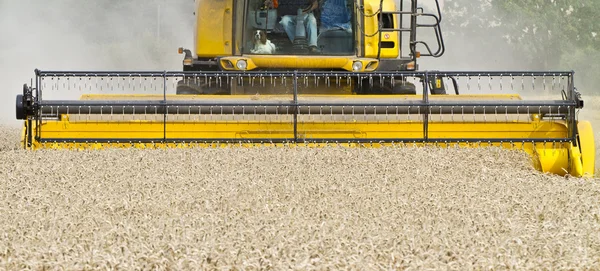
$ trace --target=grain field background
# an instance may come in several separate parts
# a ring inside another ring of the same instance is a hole
[[[60,151],[26,151],[19,148],[20,123],[14,121],[14,97],[31,78],[33,69],[56,70],[181,70],[181,56],[176,54],[177,46],[191,47],[193,43],[193,1],[108,1],[55,0],[47,5],[38,0],[0,0],[0,32],[6,42],[0,44],[0,83],[0,196],[0,270],[393,270],[424,270],[439,269],[462,270],[502,269],[600,270],[600,179],[566,178],[533,171],[529,158],[521,152],[498,149],[416,148],[350,149],[332,147],[327,149],[253,148],[144,150]],[[469,34],[470,27],[448,28],[446,33],[465,31],[467,36],[456,35],[447,39],[449,52],[443,59],[422,60],[422,70],[512,70],[531,69],[510,48],[481,46],[482,36]],[[579,118],[592,120],[596,133],[596,153],[600,155],[600,98],[592,96],[594,89],[581,89],[586,105]],[[65,91],[60,98],[80,94]]]
[[[600,269],[600,185],[598,181],[546,175],[533,170],[527,156],[521,152],[490,148],[486,149],[390,148],[379,149],[237,148],[180,150],[26,151],[17,149],[18,129],[3,127],[1,137],[0,160],[0,269],[17,270],[65,269],[90,270],[109,269],[116,270],[147,269],[160,270],[185,269],[245,270],[271,269],[312,270],[337,269],[363,270],[486,269]]]

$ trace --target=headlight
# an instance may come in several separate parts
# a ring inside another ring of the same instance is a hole
[[[354,61],[356,62],[353,62],[352,67],[353,71],[358,72],[356,71],[361,71],[363,67],[363,66],[362,62],[358,61]]]
[[[242,70],[246,70],[247,68],[247,64],[246,60],[238,60],[236,64],[237,69]]]

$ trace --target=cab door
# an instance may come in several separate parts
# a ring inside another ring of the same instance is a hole
[[[196,34],[195,41],[196,53],[199,58],[212,58],[222,56],[229,56],[233,54],[234,42],[233,34],[234,12],[234,2],[242,2],[244,1],[224,0],[196,0]]]

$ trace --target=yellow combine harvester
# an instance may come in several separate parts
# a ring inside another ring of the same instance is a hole
[[[417,61],[421,57],[440,57],[445,51],[440,27],[441,13],[438,6],[435,14],[424,13],[415,0],[390,1],[386,0],[329,0],[321,2],[323,10],[305,13],[307,4],[289,0],[270,1],[266,6],[262,0],[196,0],[197,20],[194,51],[180,48],[179,53],[184,54],[183,71],[159,72],[37,71],[34,86],[24,86],[23,94],[17,96],[16,117],[25,121],[22,140],[24,149],[117,147],[162,148],[241,146],[303,146],[322,147],[330,145],[369,147],[393,145],[427,145],[476,147],[493,146],[524,150],[533,157],[534,164],[539,170],[562,175],[593,176],[595,151],[593,133],[589,122],[577,120],[577,114],[584,104],[573,83],[573,72],[494,71],[419,71]],[[436,46],[432,49],[427,42],[416,39],[419,28],[434,34]],[[78,100],[49,99],[62,93],[81,93]]]

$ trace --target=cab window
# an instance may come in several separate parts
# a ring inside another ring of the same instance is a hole
[[[353,10],[354,0],[333,0],[317,1],[323,4],[312,11],[305,12],[310,6],[307,1],[281,0],[271,0],[267,1],[261,0],[250,0],[246,2],[246,19],[244,23],[243,46],[242,52],[246,54],[263,55],[353,55],[355,51]],[[301,24],[305,27],[296,27]]]

